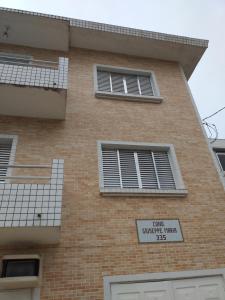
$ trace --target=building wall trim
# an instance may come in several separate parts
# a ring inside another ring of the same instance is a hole
[[[42,13],[23,10],[3,7],[0,7],[0,12],[17,13],[23,15],[28,15],[53,19],[61,21],[67,21],[70,27],[76,27],[81,28],[101,31],[106,32],[117,33],[121,35],[129,35],[137,37],[147,38],[159,40],[172,42],[201,47],[208,47],[208,40],[176,35],[156,32],[126,27],[108,24],[96,22],[77,19],[60,16],[49,14]]]

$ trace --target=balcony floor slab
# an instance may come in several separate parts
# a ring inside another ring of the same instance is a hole
[[[1,115],[13,116],[30,117],[36,118],[59,119],[65,119],[66,101],[66,90],[62,89],[56,89],[40,87],[21,86],[17,85],[7,84],[0,84],[0,111]]]
[[[15,227],[11,228],[4,227],[6,228],[0,228],[0,234],[1,238],[0,241],[0,245],[27,245],[52,244],[56,244],[59,242],[60,232],[60,226],[53,226],[51,227],[42,226],[38,227]]]

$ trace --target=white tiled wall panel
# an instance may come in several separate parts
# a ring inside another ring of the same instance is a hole
[[[55,159],[52,164],[52,172],[50,182],[47,184],[18,184],[0,183],[0,228],[5,227],[15,227],[38,226],[60,226],[61,222],[61,211],[63,187],[64,165],[64,161]]]
[[[8,84],[12,84],[26,86],[45,87],[50,88],[54,88],[67,89],[68,65],[68,58],[59,57],[58,68],[43,67],[24,65],[25,66],[19,65],[3,63],[0,63],[0,83]]]

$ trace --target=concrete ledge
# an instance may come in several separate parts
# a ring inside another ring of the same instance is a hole
[[[144,96],[132,94],[128,94],[116,93],[106,92],[96,91],[95,94],[96,97],[99,98],[111,99],[118,100],[135,101],[139,102],[143,102],[158,103],[158,104],[162,102],[163,100],[163,98],[162,97],[154,96]]]
[[[116,196],[143,197],[183,197],[187,196],[188,192],[186,189],[180,189],[174,190],[176,189],[171,190],[145,189],[136,189],[128,188],[124,189],[118,188],[100,188],[100,194],[104,196]]]
[[[39,276],[22,276],[20,277],[12,277],[0,278],[0,290],[11,289],[30,288],[34,288],[39,286],[40,284],[39,280]]]
[[[15,246],[19,245],[28,246],[34,245],[34,246],[42,244],[55,244],[59,243],[60,237],[60,226],[32,226],[28,227],[8,227],[0,228],[0,235],[1,237],[0,242],[0,246],[4,245]]]

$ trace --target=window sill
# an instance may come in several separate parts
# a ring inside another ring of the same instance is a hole
[[[158,96],[142,96],[133,94],[129,94],[115,93],[106,92],[96,91],[95,94],[96,97],[99,98],[113,99],[117,100],[136,101],[145,102],[156,103],[160,104],[163,100],[163,98]]]
[[[5,289],[12,289],[29,288],[34,288],[39,286],[40,284],[40,278],[37,276],[20,276],[16,277],[10,277],[0,278],[0,290]]]
[[[115,188],[100,188],[100,194],[104,196],[117,196],[146,197],[183,197],[187,196],[188,192],[186,189],[178,189],[170,190],[162,189],[164,190],[152,189],[133,189],[129,188],[125,189]]]

